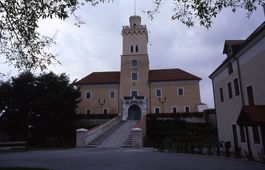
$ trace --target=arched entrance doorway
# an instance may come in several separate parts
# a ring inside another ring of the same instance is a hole
[[[128,112],[128,120],[139,120],[141,117],[141,111],[140,107],[136,105],[133,105],[129,107]]]

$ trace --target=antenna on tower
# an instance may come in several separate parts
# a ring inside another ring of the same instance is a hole
[[[136,15],[136,0],[134,0],[134,15]]]

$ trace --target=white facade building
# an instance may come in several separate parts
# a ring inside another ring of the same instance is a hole
[[[224,49],[223,53],[228,55],[225,61],[209,76],[212,79],[217,119],[219,140],[221,148],[225,148],[225,142],[227,146],[231,145],[230,149],[232,149],[237,156],[240,152],[251,159],[260,160],[265,148],[265,21],[245,40],[225,40]]]

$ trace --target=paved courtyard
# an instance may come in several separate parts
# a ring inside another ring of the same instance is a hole
[[[79,149],[52,150],[46,151],[38,151],[20,152],[16,153],[12,152],[0,152],[0,167],[35,167],[48,168],[54,170],[111,170],[109,169],[118,170],[172,170],[233,170],[237,169],[244,170],[264,170],[265,168],[264,164],[240,160],[206,156],[171,153],[157,152],[150,149],[137,150],[131,149],[106,149],[102,148],[98,149],[79,148]]]

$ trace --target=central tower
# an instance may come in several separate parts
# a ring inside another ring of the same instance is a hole
[[[141,25],[141,16],[131,16],[129,20],[131,25],[127,26],[123,26],[122,32],[123,42],[121,60],[120,85],[120,101],[122,101],[120,110],[121,108],[123,115],[123,119],[127,119],[131,113],[128,113],[129,108],[134,105],[140,108],[141,112],[141,116],[146,113],[148,109],[146,104],[148,99],[149,93],[149,86],[148,82],[149,72],[149,64],[147,44],[148,44],[148,32],[145,25]]]

